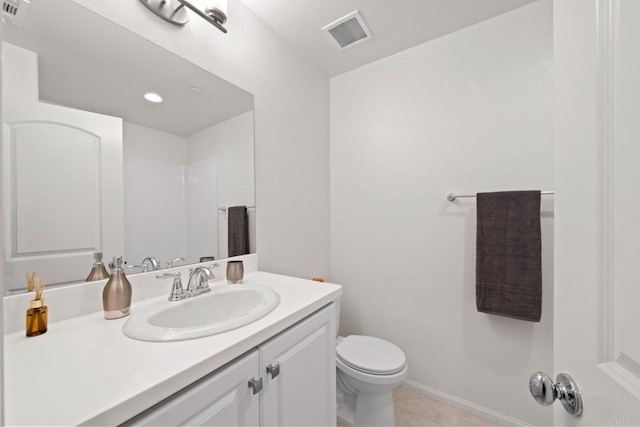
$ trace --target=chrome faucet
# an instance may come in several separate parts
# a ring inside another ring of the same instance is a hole
[[[196,296],[210,291],[209,280],[215,279],[215,276],[210,268],[214,268],[218,265],[216,264],[209,267],[201,266],[194,268],[190,268],[189,271],[190,273],[186,292],[188,296]]]
[[[144,271],[149,271],[149,267],[151,267],[151,270],[159,270],[160,268],[160,264],[156,258],[154,257],[147,257],[142,261],[141,265],[144,267]]]

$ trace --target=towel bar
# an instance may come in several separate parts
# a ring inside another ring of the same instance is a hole
[[[225,212],[229,209],[226,207],[221,207],[217,209],[220,211]],[[245,208],[250,209],[255,209],[255,206],[248,206]]]
[[[452,202],[456,200],[458,198],[467,198],[476,197],[476,194],[471,194],[457,195],[453,193],[449,193],[446,197],[448,201]],[[541,195],[553,195],[556,193],[553,191],[541,191]]]

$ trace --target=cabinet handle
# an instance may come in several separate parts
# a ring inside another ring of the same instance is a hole
[[[258,393],[262,390],[263,386],[263,380],[262,378],[258,379],[252,378],[253,379],[249,380],[248,385],[251,389],[252,387],[253,393],[254,395]]]
[[[275,365],[271,364],[266,367],[266,369],[267,373],[271,374],[271,378],[273,379],[277,377],[280,373],[280,368],[279,364],[276,363]]]

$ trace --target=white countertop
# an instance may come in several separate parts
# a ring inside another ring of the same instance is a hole
[[[26,338],[23,331],[5,335],[5,388],[5,425],[117,425],[129,419],[174,393],[234,359],[339,297],[342,293],[341,286],[261,272],[246,274],[244,282],[269,286],[280,294],[281,302],[275,310],[252,324],[231,331],[208,337],[184,341],[155,343],[133,340],[122,334],[122,327],[128,318],[106,321],[101,311],[49,324],[48,332],[42,336]],[[167,295],[132,304],[132,312]]]

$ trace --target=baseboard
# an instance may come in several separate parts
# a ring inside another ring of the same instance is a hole
[[[457,397],[434,389],[410,380],[404,380],[403,385],[407,388],[413,391],[456,408],[460,409],[472,414],[496,423],[502,426],[532,426],[532,425],[512,417],[503,414]]]

